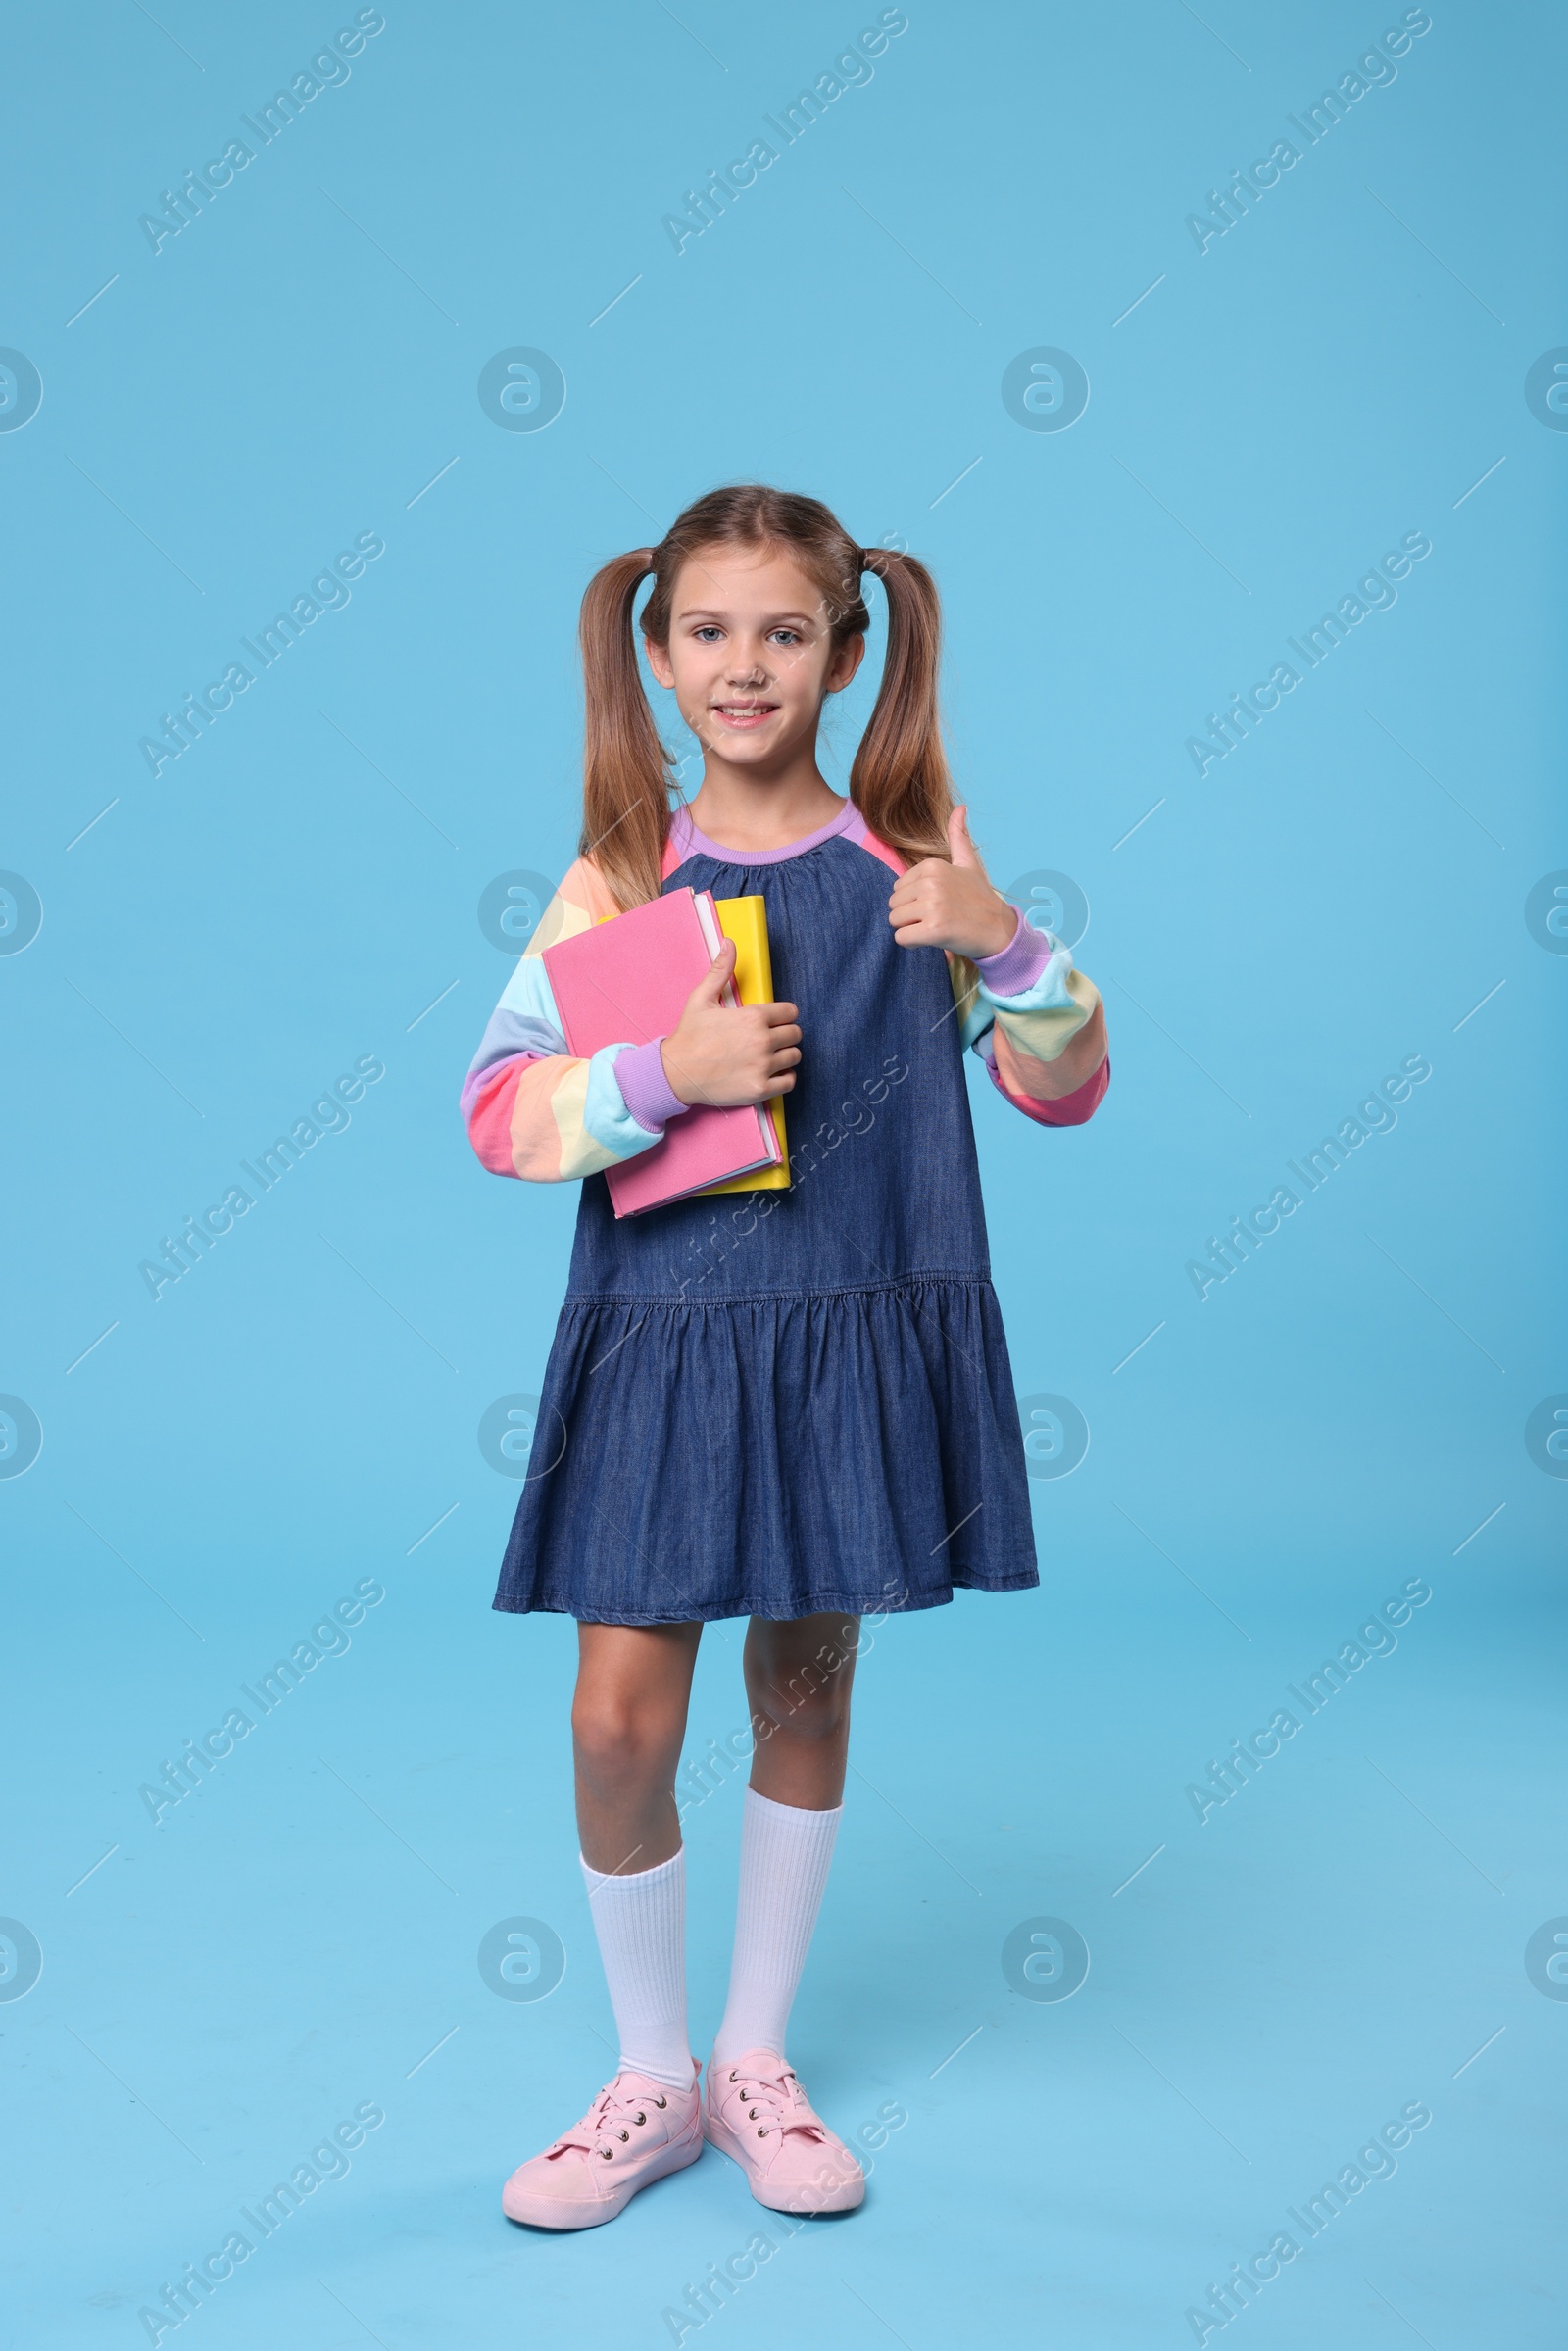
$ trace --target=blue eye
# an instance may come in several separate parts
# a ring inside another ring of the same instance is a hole
[[[718,637],[721,633],[715,624],[702,624],[694,632],[694,637],[701,642],[708,642]]]

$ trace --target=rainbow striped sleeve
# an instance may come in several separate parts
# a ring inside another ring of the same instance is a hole
[[[602,879],[586,860],[578,859],[564,877],[495,1007],[462,1090],[461,1107],[472,1148],[484,1166],[494,1173],[541,1183],[574,1180],[630,1158],[661,1140],[664,1127],[634,1118],[615,1064],[629,1053],[645,1057],[649,1050],[612,1044],[585,1060],[567,1053],[542,951],[618,910]],[[682,1107],[662,1085],[662,1073],[648,1071],[633,1092],[646,1120],[651,1100],[669,1115]]]
[[[1071,951],[1053,933],[1037,931],[1021,916],[1010,946],[975,966],[950,956],[955,998],[959,1007],[963,1042],[984,1061],[994,1084],[1008,1102],[1037,1123],[1054,1126],[1083,1125],[1094,1113],[1110,1083],[1108,1056],[1075,1092],[1050,1099],[1041,1090],[1041,1068],[1055,1061],[1094,1015],[1102,1001],[1093,980],[1073,966]]]

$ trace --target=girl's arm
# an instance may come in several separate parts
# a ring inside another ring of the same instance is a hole
[[[461,1105],[471,1146],[482,1163],[493,1173],[543,1183],[575,1180],[635,1156],[661,1140],[667,1120],[687,1108],[668,1086],[658,1044],[607,1046],[587,1059],[568,1054],[543,957],[544,949],[619,910],[592,864],[579,858],[564,878],[492,1015],[462,1091]]]
[[[1020,913],[1012,941],[1002,951],[973,964],[950,953],[949,965],[963,1040],[984,1060],[994,1084],[1008,1102],[1038,1123],[1054,1126],[1081,1125],[1091,1117],[1107,1089],[1110,1076],[1102,1004],[1094,982],[1073,966],[1071,953],[1054,934],[1035,931]]]
[[[1103,1008],[1094,983],[1073,967],[1070,950],[1053,934],[1038,932],[990,884],[968,834],[965,808],[956,808],[949,820],[950,861],[929,857],[910,868],[893,848],[867,834],[863,844],[897,875],[888,914],[900,946],[944,946],[964,1044],[978,1053],[1003,1097],[1036,1122],[1052,1126],[1082,1125],[1093,1115],[1109,1083]],[[988,953],[979,952],[1001,930],[1004,942]]]

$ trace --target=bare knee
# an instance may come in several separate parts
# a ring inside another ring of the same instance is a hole
[[[574,1701],[571,1720],[575,1756],[581,1772],[597,1788],[630,1791],[671,1782],[678,1753],[681,1727],[670,1719],[667,1709],[636,1696],[614,1693],[579,1691]]]
[[[849,1718],[849,1676],[845,1671],[816,1663],[803,1663],[790,1670],[781,1669],[773,1675],[754,1678],[750,1692],[758,1740],[781,1739],[818,1746],[847,1737]]]

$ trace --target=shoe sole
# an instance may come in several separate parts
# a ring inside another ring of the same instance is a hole
[[[510,2180],[503,2193],[502,2208],[506,2217],[519,2224],[562,2231],[573,2230],[600,2226],[619,2216],[636,2194],[651,2183],[696,2162],[702,2154],[705,2139],[699,2131],[694,2141],[673,2142],[642,2170],[637,2179],[612,2198],[589,2205],[569,2203],[562,2199],[514,2191]]]
[[[748,2180],[754,2199],[766,2208],[800,2216],[839,2213],[859,2208],[865,2196],[864,2174],[825,2190],[781,2189],[770,2192],[752,2171],[736,2134],[704,2107],[704,2134],[709,2142],[736,2163]]]

